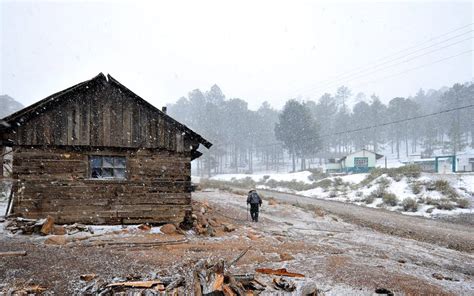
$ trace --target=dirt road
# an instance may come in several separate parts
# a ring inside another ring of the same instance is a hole
[[[109,283],[133,279],[152,279],[158,276],[170,276],[194,266],[198,260],[209,258],[213,260],[222,259],[229,261],[245,250],[249,250],[229,271],[235,274],[255,274],[256,268],[283,268],[306,275],[303,279],[292,279],[298,288],[292,295],[305,295],[316,287],[327,295],[374,295],[375,291],[386,289],[398,295],[474,295],[474,255],[433,244],[391,235],[344,221],[337,216],[314,206],[306,206],[300,201],[281,202],[265,200],[259,224],[248,221],[245,202],[247,196],[213,190],[193,193],[193,208],[199,224],[206,222],[215,229],[215,234],[199,234],[194,231],[177,234],[166,234],[141,230],[136,227],[118,230],[101,235],[83,234],[66,235],[66,245],[51,245],[45,243],[49,236],[12,234],[3,229],[4,223],[0,223],[0,251],[27,251],[27,256],[5,257],[0,260],[0,294],[32,284],[43,286],[47,295],[83,295],[84,290],[90,283],[79,279],[82,274],[95,274],[96,278],[92,281]],[[177,244],[148,247],[137,245],[113,245],[119,243],[170,241],[181,241]],[[268,289],[263,295],[274,295],[279,292],[272,288],[272,278],[256,274],[259,280],[266,284]],[[236,229],[229,232],[222,226],[230,222]]]
[[[472,226],[458,224],[437,220],[405,215],[395,212],[382,209],[377,209],[346,203],[312,198],[286,193],[263,190],[258,191],[269,197],[273,197],[278,200],[287,203],[305,206],[310,205],[319,207],[343,219],[348,222],[367,227],[386,233],[436,244],[453,249],[472,253],[474,250],[474,232]]]
[[[382,287],[406,295],[439,295],[443,294],[470,295],[474,292],[474,256],[470,253],[449,249],[438,245],[392,235],[354,224],[348,219],[341,220],[342,215],[330,214],[334,212],[341,214],[351,211],[351,206],[343,210],[336,208],[345,204],[333,203],[328,212],[315,207],[311,200],[295,200],[295,196],[285,194],[271,195],[277,199],[276,203],[268,203],[268,193],[261,212],[261,221],[257,223],[248,222],[246,211],[246,196],[215,191],[213,192],[195,192],[193,199],[220,207],[220,213],[224,216],[234,215],[234,222],[250,226],[254,232],[259,234],[259,238],[253,242],[255,248],[270,257],[273,251],[281,255],[287,253],[294,259],[283,262],[274,262],[271,266],[277,268],[285,267],[306,274],[331,295],[372,295],[370,288]],[[449,275],[453,280],[432,280],[437,273]],[[373,212],[384,213],[363,208],[359,215],[369,215]],[[390,227],[398,227],[394,218],[383,222],[394,224]],[[373,214],[382,220],[383,215]],[[269,265],[268,260],[262,264]],[[304,205],[305,201],[312,206]]]

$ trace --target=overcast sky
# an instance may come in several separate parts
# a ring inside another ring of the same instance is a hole
[[[406,2],[365,2],[265,1],[186,1],[137,2],[97,1],[11,2],[1,1],[1,62],[0,94],[7,94],[27,105],[72,85],[91,78],[101,72],[110,74],[133,91],[158,107],[173,102],[193,89],[207,90],[214,84],[219,85],[227,97],[245,99],[253,110],[266,100],[279,109],[287,99],[296,97],[316,99],[324,92],[334,92],[338,85],[348,85],[354,92],[377,93],[385,102],[394,97],[414,94],[420,88],[438,88],[473,79],[473,7],[471,1],[459,2],[421,1],[414,4]],[[364,70],[368,66],[367,71],[350,75],[354,69]],[[397,55],[391,55],[410,47]]]

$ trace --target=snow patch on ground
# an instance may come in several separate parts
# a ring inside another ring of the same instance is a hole
[[[88,228],[92,229],[95,235],[96,234],[104,234],[123,231],[132,232],[138,232],[142,231],[137,227],[140,225],[129,225],[125,226],[119,225],[88,225]],[[148,233],[155,234],[159,234],[161,233],[160,228],[161,230],[161,226],[157,226],[159,227],[151,227],[150,231],[146,232]]]

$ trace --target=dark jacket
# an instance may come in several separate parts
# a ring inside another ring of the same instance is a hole
[[[256,191],[253,190],[248,193],[247,204],[257,204],[261,205],[262,204],[262,200]]]

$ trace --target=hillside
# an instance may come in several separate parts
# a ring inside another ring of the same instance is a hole
[[[203,184],[217,182],[223,185],[254,188],[293,193],[303,196],[320,199],[325,199],[351,203],[359,205],[396,211],[409,215],[416,215],[428,217],[434,217],[472,213],[472,205],[474,201],[474,174],[435,174],[421,173],[408,167],[385,169],[378,169],[369,174],[358,174],[335,177],[316,174],[308,171],[284,174],[256,174],[252,175],[236,174],[219,175],[212,177],[210,181],[202,180]]]
[[[23,108],[24,106],[13,98],[7,95],[0,95],[0,118],[3,118]]]

